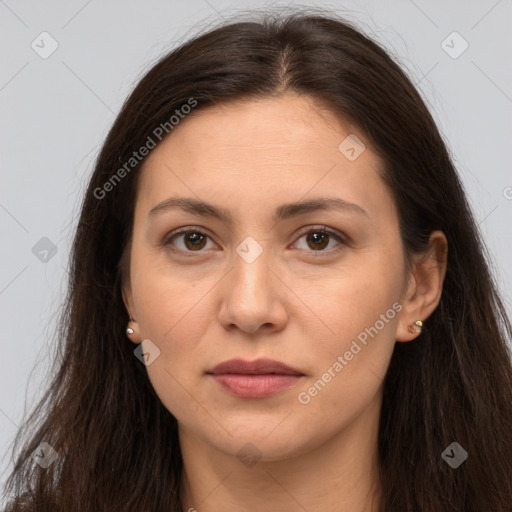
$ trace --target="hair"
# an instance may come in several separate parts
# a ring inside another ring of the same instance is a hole
[[[380,45],[337,14],[316,9],[235,22],[225,22],[178,45],[144,74],[122,107],[100,151],[81,206],[81,212],[71,250],[69,286],[58,328],[59,350],[51,383],[16,437],[14,452],[23,434],[27,436],[6,484],[5,496],[11,499],[9,511],[76,512],[181,511],[179,488],[182,466],[176,419],[161,403],[125,334],[128,315],[122,297],[122,283],[129,278],[130,249],[138,181],[144,158],[113,183],[112,175],[140,149],[191,98],[198,102],[194,110],[235,100],[266,99],[291,91],[319,101],[341,119],[357,127],[382,161],[381,175],[396,204],[407,269],[414,255],[427,251],[431,231],[440,229],[448,239],[447,269],[441,299],[416,341],[396,343],[385,379],[378,440],[378,459],[381,488],[381,512],[512,511],[512,359],[507,340],[511,339],[511,325],[490,269],[489,258],[449,152],[426,105],[405,72]],[[455,470],[442,459],[442,452],[455,440],[468,452],[468,459]],[[45,441],[59,454],[56,461],[44,470],[31,455]]]

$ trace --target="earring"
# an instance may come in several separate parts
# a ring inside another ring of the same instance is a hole
[[[135,331],[131,328],[129,326],[126,330],[126,334],[129,335],[133,334],[134,332]],[[132,323],[134,321],[131,316],[130,314],[129,318]]]
[[[409,326],[409,332],[414,333],[420,332],[421,334],[421,331],[423,324],[421,320],[418,320],[413,324]]]

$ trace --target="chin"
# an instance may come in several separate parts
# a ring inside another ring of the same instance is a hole
[[[217,449],[225,454],[238,457],[243,463],[245,459],[267,462],[282,460],[299,455],[303,452],[307,452],[314,444],[314,440],[302,439],[297,436],[298,426],[290,424],[285,428],[280,418],[270,426],[268,422],[251,422],[243,421],[235,425],[227,423],[222,424],[231,435],[223,429],[206,435],[207,442]]]

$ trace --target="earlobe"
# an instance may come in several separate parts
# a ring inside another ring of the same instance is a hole
[[[138,344],[140,339],[138,331],[138,325],[135,319],[131,315],[131,311],[133,310],[131,288],[126,284],[122,286],[122,297],[126,308],[129,321],[125,332],[128,338],[134,343]]]
[[[140,343],[140,339],[141,339],[139,331],[139,327],[136,321],[130,315],[129,317],[129,321],[125,332],[127,336],[132,342],[137,344]]]
[[[406,334],[404,334],[404,328],[401,323],[400,326],[398,330],[397,329],[396,340],[398,342],[407,342],[417,338],[421,334],[423,326],[423,320],[416,320],[416,321],[407,325]]]
[[[412,324],[408,327],[409,332],[413,333],[417,333],[417,332],[421,333],[421,330],[423,326],[423,322],[420,320],[418,320]]]

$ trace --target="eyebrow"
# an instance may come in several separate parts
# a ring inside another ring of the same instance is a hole
[[[368,212],[360,206],[340,198],[317,198],[317,199],[285,204],[278,207],[275,212],[273,217],[273,221],[280,221],[301,215],[318,211],[335,210],[353,212],[369,217]],[[197,199],[184,197],[180,198],[169,198],[158,204],[149,211],[148,216],[148,220],[155,217],[157,214],[177,208],[189,213],[199,216],[215,218],[229,225],[233,225],[233,218],[229,210],[211,204]]]

